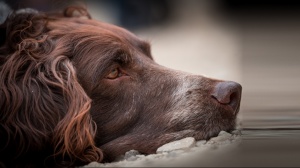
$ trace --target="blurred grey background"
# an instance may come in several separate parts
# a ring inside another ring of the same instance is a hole
[[[59,10],[71,4],[83,5],[87,7],[94,19],[115,24],[128,29],[142,38],[151,42],[153,58],[159,63],[168,67],[192,73],[205,75],[210,77],[236,81],[243,85],[243,93],[241,109],[239,116],[243,130],[243,142],[240,148],[236,150],[219,162],[211,162],[207,165],[220,166],[300,166],[300,25],[300,1],[284,0],[279,1],[239,0],[87,0],[83,1],[35,0],[7,0],[6,2],[14,9],[29,7],[44,11]],[[237,158],[238,162],[230,162],[231,157]]]

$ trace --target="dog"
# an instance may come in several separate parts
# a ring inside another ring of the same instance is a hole
[[[236,117],[239,111],[242,87],[236,82],[219,80],[170,69],[157,64],[152,58],[150,44],[124,29],[116,26],[91,19],[90,15],[87,10],[81,7],[68,7],[64,11],[55,13],[45,13],[30,9],[23,9],[12,12],[0,27],[1,32],[0,49],[0,156],[0,164],[9,167],[27,166],[48,167],[66,166],[70,167],[83,165],[93,161],[104,162],[109,162],[133,148],[143,154],[155,153],[157,148],[166,143],[188,137],[193,137],[197,140],[206,139],[216,136],[221,130],[230,131],[235,128]]]

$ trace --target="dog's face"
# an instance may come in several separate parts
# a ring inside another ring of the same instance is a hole
[[[152,58],[150,44],[140,39],[133,34],[124,29],[108,24],[103,23],[93,20],[86,20],[82,21],[74,20],[69,24],[75,24],[73,28],[68,27],[69,31],[80,32],[84,32],[89,29],[89,42],[97,48],[95,54],[78,54],[72,58],[80,82],[83,87],[92,101],[91,111],[92,119],[97,123],[97,130],[95,141],[108,156],[112,157],[122,154],[131,149],[137,150],[143,153],[155,153],[156,149],[163,144],[168,142],[190,136],[200,139],[207,139],[218,134],[222,129],[227,131],[234,129],[237,112],[238,114],[241,89],[238,84],[230,83],[226,83],[222,85],[222,81],[191,74],[170,69],[157,64]],[[216,99],[215,92],[226,92],[224,93],[217,93],[219,97],[224,96],[230,99],[229,102],[220,102]],[[60,20],[52,24],[57,25],[65,24],[66,20]],[[79,49],[80,51],[93,50],[89,47]],[[52,29],[59,30],[59,26]],[[230,102],[235,105],[229,105]]]
[[[107,160],[111,160],[117,156],[133,149],[145,154],[154,153],[158,147],[168,142],[190,136],[200,139],[207,139],[218,134],[222,130],[231,131],[235,126],[235,121],[239,108],[241,93],[241,87],[238,83],[221,81],[170,69],[157,64],[153,59],[149,43],[145,42],[126,30],[116,26],[89,19],[75,18],[62,18],[49,19],[46,24],[45,31],[42,35],[36,37],[40,39],[49,38],[52,44],[46,41],[40,45],[49,45],[49,55],[53,56],[55,61],[61,55],[67,55],[68,63],[64,62],[60,69],[65,72],[54,77],[66,74],[70,76],[74,75],[84,94],[90,101],[90,107],[86,109],[96,126],[90,129],[95,130],[93,137],[96,146],[104,152]],[[56,110],[62,110],[69,111],[64,106]],[[64,70],[65,66],[73,69]],[[74,93],[74,98],[81,93]],[[67,101],[61,98],[62,102]],[[59,103],[58,107],[63,106]]]

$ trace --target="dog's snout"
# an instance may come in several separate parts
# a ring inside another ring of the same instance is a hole
[[[241,97],[241,93],[242,89],[241,85],[235,82],[229,81],[225,81],[227,82],[221,82],[217,84],[216,85],[213,90],[212,95],[213,98],[217,100],[220,104],[227,105],[228,105],[232,108],[234,112],[238,112],[237,111],[239,107]]]

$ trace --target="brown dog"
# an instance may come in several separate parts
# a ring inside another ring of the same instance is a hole
[[[126,30],[115,26],[90,19],[89,15],[85,9],[69,7],[62,14],[56,13],[42,13],[29,9],[20,10],[11,14],[1,26],[0,71],[0,163],[10,166],[22,165],[53,166],[69,166],[82,165],[94,161],[111,161],[117,156],[133,149],[145,154],[155,153],[156,149],[163,144],[190,136],[194,136],[197,140],[206,139],[215,136],[222,130],[231,131],[235,126],[235,121],[239,108],[241,93],[241,86],[234,82],[227,82],[194,75],[169,69],[159,65],[153,61],[150,50],[150,45]]]

